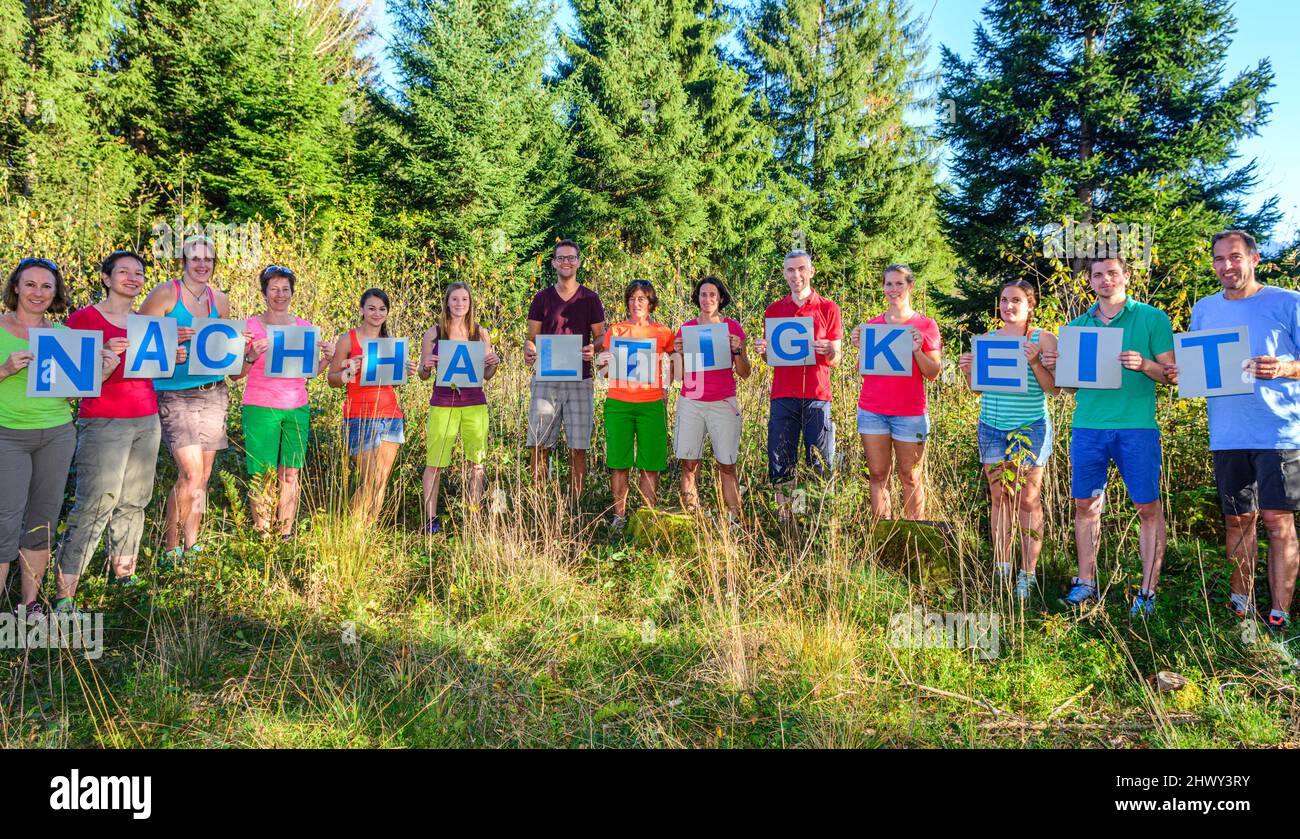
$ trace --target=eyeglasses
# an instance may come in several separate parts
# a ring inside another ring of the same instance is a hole
[[[561,263],[568,263],[573,262],[575,263],[579,261],[580,257],[576,256],[554,256],[553,261]]]
[[[42,267],[47,269],[54,273],[60,274],[61,270],[56,263],[48,259],[42,258],[29,257],[23,259],[19,262],[16,271],[22,271],[31,267]]]

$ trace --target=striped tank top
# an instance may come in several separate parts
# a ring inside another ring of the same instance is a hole
[[[1031,367],[1028,378],[1028,392],[1024,394],[986,392],[982,394],[982,403],[980,421],[996,429],[1005,431],[1024,427],[1047,417],[1047,401],[1046,396]],[[1042,329],[1034,331],[1029,340],[1038,345]]]

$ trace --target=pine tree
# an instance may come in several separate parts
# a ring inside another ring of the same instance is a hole
[[[400,0],[389,5],[396,33],[390,50],[401,82],[394,98],[374,96],[375,119],[367,139],[375,165],[374,175],[388,185],[398,229],[408,231],[443,259],[475,259],[500,268],[530,259],[542,246],[558,185],[564,177],[565,148],[553,109],[553,96],[544,84],[545,36],[552,18],[541,2],[505,0]]]
[[[170,200],[182,177],[191,178],[205,202],[220,215],[273,220],[306,219],[329,209],[343,187],[343,159],[350,142],[357,65],[349,59],[365,30],[359,16],[341,12],[334,0],[270,0],[212,0],[200,6],[178,0],[138,0],[132,3],[112,60],[117,68],[116,94],[121,112],[121,131],[138,154],[151,191]]]
[[[580,230],[586,237],[616,240],[620,252],[636,254],[652,250],[681,254],[707,231],[706,202],[697,191],[703,169],[704,136],[686,90],[680,58],[669,38],[685,9],[684,4],[664,4],[654,0],[575,0],[578,34],[563,38],[566,60],[560,71],[570,98],[569,125],[575,147],[572,181],[558,213],[557,230],[568,233]]]
[[[1149,230],[1153,251],[1149,271],[1138,253],[1138,292],[1176,314],[1210,287],[1208,236],[1225,225],[1247,227],[1263,241],[1277,218],[1274,199],[1249,214],[1242,198],[1256,183],[1254,162],[1235,166],[1235,145],[1265,122],[1270,106],[1263,100],[1273,76],[1267,59],[1224,85],[1222,62],[1234,25],[1228,0],[1133,0],[1121,4],[1073,0],[994,0],[985,7],[985,21],[977,26],[973,60],[965,61],[949,50],[943,50],[945,121],[941,135],[950,143],[953,190],[943,201],[946,230],[967,271],[947,304],[974,327],[1002,281],[1021,277],[1042,282],[1069,316],[1086,302],[1087,237],[1058,232],[1063,225],[1132,225],[1140,233],[1132,244],[1145,244]]]
[[[112,229],[123,223],[136,180],[129,153],[105,127],[107,112],[104,91],[109,79],[103,63],[112,29],[113,5],[110,0],[71,2],[3,0],[0,4],[0,196],[10,196],[27,211],[45,219],[71,218]]]
[[[765,120],[776,131],[776,176],[793,201],[786,213],[787,242],[805,246],[817,260],[823,286],[858,290],[874,284],[882,267],[894,262],[909,262],[922,278],[945,269],[935,207],[935,166],[926,132],[908,123],[905,115],[919,103],[922,82],[919,28],[893,0],[761,0],[744,32],[748,64]]]

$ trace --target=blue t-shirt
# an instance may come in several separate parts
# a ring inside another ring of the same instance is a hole
[[[1287,378],[1255,381],[1254,393],[1207,398],[1211,450],[1250,449],[1300,449],[1300,380]],[[1239,300],[1228,300],[1222,292],[1200,299],[1193,307],[1190,325],[1192,331],[1243,326],[1248,329],[1251,357],[1272,356],[1284,361],[1295,361],[1300,354],[1300,293],[1272,286],[1264,286],[1255,295]]]

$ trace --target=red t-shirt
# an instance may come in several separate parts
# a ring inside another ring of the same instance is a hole
[[[926,413],[927,405],[923,379],[919,367],[913,357],[911,377],[864,375],[858,406],[862,409],[886,416],[919,416]],[[917,330],[922,336],[921,350],[925,352],[939,351],[941,347],[939,329],[934,320],[915,313],[905,324]],[[884,314],[867,321],[868,324],[886,324]]]
[[[123,352],[119,364],[108,379],[103,382],[100,397],[81,398],[79,408],[79,416],[83,418],[135,418],[153,415],[159,413],[152,379],[125,379],[126,360]],[[103,332],[105,344],[110,338],[127,338],[127,330],[112,323],[94,306],[89,306],[73,312],[66,320],[66,326],[71,329],[95,330]]]
[[[829,356],[818,354],[815,365],[782,367],[774,368],[771,392],[771,398],[798,398],[829,401],[831,397]],[[788,295],[768,306],[764,318],[810,317],[814,318],[814,340],[840,340],[843,336],[842,322],[839,306],[813,291],[800,307]]]

